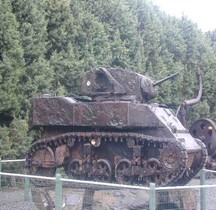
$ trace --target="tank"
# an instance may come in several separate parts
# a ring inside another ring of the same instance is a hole
[[[206,168],[210,170],[216,170],[216,125],[214,121],[210,119],[206,118],[202,118],[194,122],[191,126],[189,131],[194,138],[199,138],[205,145],[207,149],[208,153],[208,157],[206,165]]]
[[[191,135],[178,119],[173,111],[164,105],[153,103],[152,100],[157,96],[155,86],[175,77],[177,73],[169,76],[159,81],[153,82],[149,77],[142,75],[130,70],[118,68],[98,68],[87,71],[81,80],[80,96],[63,97],[59,96],[44,95],[40,97],[33,98],[32,103],[30,125],[32,129],[39,130],[41,137],[32,144],[26,155],[26,168],[28,173],[34,175],[54,176],[57,168],[63,167],[68,177],[74,179],[79,179],[126,184],[132,184],[147,185],[151,182],[155,182],[157,186],[178,185],[184,185],[193,178],[206,163],[207,153],[204,143]]]

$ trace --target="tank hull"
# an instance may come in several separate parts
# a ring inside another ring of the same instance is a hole
[[[141,104],[126,102],[114,102],[110,101],[106,102],[76,102],[74,99],[65,97],[41,97],[32,99],[32,106],[31,127],[36,128],[42,126],[48,126],[83,127],[92,127],[94,130],[96,126],[97,127],[106,128],[106,127],[115,128],[127,128],[134,127],[132,128],[146,127],[155,128],[163,126],[149,109],[151,108],[145,104]]]
[[[172,111],[167,108],[159,106],[155,104],[145,104],[132,102],[118,101],[88,102],[77,101],[73,98],[61,97],[40,97],[32,100],[31,128],[41,130],[41,139],[33,143],[26,156],[26,167],[29,174],[53,176],[58,167],[64,167],[66,174],[71,178],[93,180],[107,182],[117,182],[123,184],[137,184],[146,185],[151,182],[155,182],[158,186],[177,185],[185,184],[204,166],[206,158],[206,150],[204,145],[192,137],[186,129],[181,124]]]

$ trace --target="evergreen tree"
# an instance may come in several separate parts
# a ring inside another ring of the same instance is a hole
[[[33,96],[37,96],[43,93],[52,91],[51,84],[53,76],[52,71],[50,68],[48,60],[45,60],[45,56],[47,52],[46,48],[48,44],[47,39],[47,33],[46,29],[47,25],[47,21],[45,20],[46,14],[44,9],[46,5],[45,1],[36,2],[32,0],[17,0],[13,2],[13,11],[16,17],[19,22],[19,30],[24,51],[24,58],[26,66],[26,70],[23,75],[23,78],[21,82],[22,88],[23,86],[22,92],[25,96],[25,101],[24,99],[22,104],[23,116],[29,108],[29,101]]]
[[[182,98],[180,92],[180,88],[183,81],[182,74],[184,69],[184,65],[182,63],[182,59],[184,58],[186,51],[186,46],[182,37],[181,36],[178,26],[178,21],[176,18],[172,17],[169,16],[164,13],[158,11],[158,15],[162,18],[160,18],[162,23],[163,29],[161,37],[160,46],[161,46],[160,57],[162,58],[163,62],[163,69],[164,74],[169,74],[177,72],[180,74],[176,77],[174,82],[165,84],[164,85],[163,89],[160,89],[159,96],[160,98],[162,94],[164,100],[160,99],[160,101],[164,103],[165,102],[171,104],[172,108],[177,108],[181,102]]]
[[[18,29],[19,26],[16,20],[16,18],[12,12],[12,8],[10,0],[1,0],[0,3],[0,113],[2,113],[8,117],[14,116],[19,114],[20,106],[21,101],[24,99],[24,96],[20,94],[21,88],[20,82],[23,80],[22,76],[24,72],[23,49],[21,44],[20,37]]]
[[[161,75],[166,75],[166,71],[165,74],[160,75],[164,68],[163,61],[160,55],[161,47],[161,38],[163,30],[161,21],[156,11],[156,9],[149,1],[145,1],[133,0],[131,1],[127,0],[128,4],[130,8],[130,9],[137,18],[137,33],[141,36],[144,48],[144,57],[145,65],[144,63],[143,73],[150,75],[152,77],[153,75],[155,79],[159,79],[158,75],[163,76]]]
[[[53,71],[53,80],[52,85],[53,93],[58,95],[59,94],[64,95],[68,93],[72,87],[76,87],[80,72],[82,72],[82,69],[77,68],[77,62],[79,62],[79,58],[78,54],[74,50],[73,41],[76,37],[77,31],[76,25],[74,23],[74,19],[70,9],[70,1],[64,1],[48,0],[47,8],[47,14],[46,18],[48,21],[47,29],[48,35],[49,44],[47,53],[46,57],[50,60],[50,64]],[[77,76],[71,79],[70,75]]]
[[[216,64],[216,31],[211,31],[204,34],[193,22],[184,16],[180,19],[172,17],[161,11],[148,0],[143,1],[139,0],[66,0],[62,1],[52,0],[35,1],[31,0],[0,0],[0,139],[1,143],[0,148],[1,156],[6,158],[13,157],[21,157],[29,143],[26,121],[19,120],[27,118],[31,98],[49,92],[56,95],[80,94],[77,90],[81,75],[89,69],[102,66],[129,68],[158,80],[175,72],[179,72],[179,76],[173,81],[167,82],[157,87],[158,95],[156,102],[169,104],[172,108],[176,108],[181,101],[196,97],[198,92],[197,69],[203,69],[204,83],[202,99],[201,103],[188,110],[189,122],[202,117],[210,117],[216,122],[216,104],[215,100],[216,96],[215,72]]]
[[[206,33],[206,36],[210,39],[211,43],[211,46],[215,47],[216,45],[216,28],[214,31],[210,31]]]
[[[48,37],[50,41],[50,45],[47,57],[50,58],[51,66],[54,71],[54,78],[53,87],[56,93],[69,94],[75,92],[77,87],[79,84],[80,77],[83,72],[93,67],[104,66],[109,66],[111,58],[109,46],[106,33],[105,32],[103,24],[100,23],[97,18],[87,11],[84,11],[83,4],[76,1],[70,1],[58,2],[50,0],[48,6]]]
[[[31,141],[32,143],[32,138],[27,135],[28,133],[28,126],[25,120],[20,120],[16,118],[14,118],[9,127],[4,126],[0,128],[0,154],[1,158],[6,159],[11,159],[9,158],[15,159],[20,158],[24,158],[28,148],[29,148]]]
[[[134,69],[138,71],[143,68],[143,53],[141,52],[142,48],[142,41],[137,33],[137,19],[130,10],[128,5],[123,1],[114,1],[110,0],[106,1],[101,0],[95,1],[91,0],[89,1],[85,1],[85,9],[89,11],[93,15],[97,17],[99,21],[103,24],[110,44],[110,48],[111,52],[106,49],[106,54],[111,53],[112,59],[110,65],[113,66],[119,66],[125,68],[129,68]]]

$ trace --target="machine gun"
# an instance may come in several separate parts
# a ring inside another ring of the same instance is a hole
[[[153,83],[153,87],[154,87],[161,84],[162,83],[166,81],[174,78],[176,76],[180,74],[177,72],[175,73],[170,75],[164,78]]]

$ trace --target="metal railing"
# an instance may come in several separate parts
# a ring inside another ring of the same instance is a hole
[[[206,180],[205,173],[216,173],[214,171],[203,169],[200,172],[199,178],[197,178],[198,182],[196,185],[177,186],[165,187],[156,187],[154,183],[150,183],[149,187],[133,186],[117,184],[96,182],[92,181],[76,180],[71,179],[63,178],[61,174],[56,174],[56,177],[49,177],[20,174],[5,172],[2,171],[2,165],[5,163],[10,164],[8,163],[24,162],[24,159],[20,160],[0,160],[0,193],[7,193],[6,187],[4,186],[2,177],[22,179],[23,196],[23,200],[27,202],[32,202],[32,189],[35,186],[30,183],[35,180],[51,181],[53,186],[52,191],[55,195],[52,199],[55,210],[59,210],[64,209],[65,203],[63,200],[64,194],[66,194],[64,187],[66,183],[71,183],[72,188],[77,189],[81,186],[83,186],[79,188],[91,189],[90,190],[95,192],[95,189],[99,189],[100,193],[100,200],[104,194],[105,195],[107,200],[109,195],[111,201],[116,197],[111,194],[106,194],[101,193],[101,191],[108,189],[113,191],[117,189],[122,190],[126,189],[129,190],[135,190],[139,192],[144,192],[143,194],[148,195],[147,202],[149,210],[158,210],[163,209],[162,206],[174,205],[178,206],[169,209],[175,209],[182,210],[187,208],[182,204],[178,203],[179,195],[181,198],[185,195],[185,201],[194,193],[189,193],[193,190],[195,190],[198,197],[198,202],[197,204],[193,197],[193,204],[188,203],[188,206],[195,205],[199,205],[194,209],[208,210],[206,199],[208,195],[206,190],[213,189],[216,194],[216,183],[206,184]],[[167,198],[171,196],[177,196],[173,199]],[[175,202],[171,201],[175,199]],[[70,195],[74,193],[70,193]],[[0,207],[1,209],[1,202]]]

